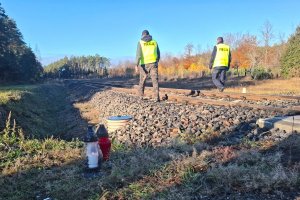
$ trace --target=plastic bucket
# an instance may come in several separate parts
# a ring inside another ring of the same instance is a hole
[[[130,116],[112,116],[107,118],[107,127],[108,133],[114,132],[115,131],[125,126],[126,126],[126,124],[133,118]]]

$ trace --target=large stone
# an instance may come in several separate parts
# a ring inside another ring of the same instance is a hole
[[[287,132],[297,131],[298,133],[300,130],[300,115],[295,115],[297,116],[291,116],[279,117],[269,118],[261,119],[263,118],[258,119],[256,123],[257,123],[260,128],[266,128],[268,129],[277,128],[281,130],[283,130]]]

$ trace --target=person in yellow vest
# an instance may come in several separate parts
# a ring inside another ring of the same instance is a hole
[[[223,38],[218,36],[217,40],[217,44],[214,48],[211,57],[210,61],[209,68],[213,70],[212,73],[212,78],[213,82],[220,92],[224,92],[223,91],[225,87],[226,73],[229,69],[231,60],[231,56],[230,47],[227,45],[223,43]]]
[[[144,30],[142,33],[142,37],[140,41],[138,42],[136,56],[136,71],[138,71],[139,69],[140,74],[140,78],[138,92],[141,97],[142,98],[144,94],[144,90],[147,77],[150,74],[152,82],[154,92],[155,96],[155,101],[158,102],[160,101],[159,95],[158,74],[158,63],[160,59],[160,51],[158,45],[156,41],[151,38],[153,37],[149,34],[148,30]]]

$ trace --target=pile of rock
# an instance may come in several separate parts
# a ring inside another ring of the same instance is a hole
[[[142,100],[136,96],[132,96],[127,94],[110,91],[104,91],[94,95],[90,102],[100,111],[99,122],[106,124],[106,117],[120,115],[131,115],[133,118],[127,126],[110,134],[110,136],[121,143],[132,145],[145,146],[143,145],[156,146],[171,144],[175,138],[182,136],[191,136],[195,139],[203,139],[212,134],[216,134],[225,137],[232,138],[232,141],[237,141],[246,136],[250,139],[256,140],[256,137],[252,137],[258,129],[255,123],[258,118],[272,117],[281,114],[273,111],[260,110],[248,108],[204,105],[189,105],[165,102],[156,103],[150,100]]]

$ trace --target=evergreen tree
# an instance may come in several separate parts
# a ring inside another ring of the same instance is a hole
[[[21,33],[17,27],[16,22],[10,18],[5,14],[5,10],[2,8],[0,3],[0,81],[30,81],[37,80],[41,75],[43,69],[40,63],[37,61],[35,56],[31,49],[27,47],[24,41]]]
[[[298,26],[295,33],[290,37],[287,44],[287,48],[285,53],[284,54],[281,59],[281,72],[284,77],[300,77],[300,26]]]
[[[69,58],[65,57],[55,62],[50,64],[44,68],[45,74],[46,77],[53,78],[78,78],[82,76],[96,75],[99,76],[107,76],[107,69],[110,65],[110,63],[109,59],[105,57],[101,57],[101,56],[97,54],[94,56],[83,56],[77,57],[73,56]],[[102,73],[106,70],[106,74]]]

